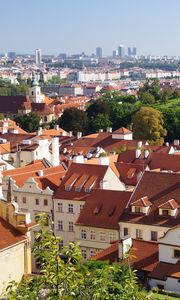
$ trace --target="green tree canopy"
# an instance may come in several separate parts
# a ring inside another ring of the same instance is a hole
[[[43,215],[39,217],[40,229],[36,234],[35,238],[34,253],[40,267],[40,275],[36,275],[32,277],[26,277],[19,285],[13,282],[9,284],[6,294],[10,300],[38,299],[55,300],[71,300],[75,299],[80,300],[132,300],[146,299],[145,293],[138,288],[137,281],[136,272],[132,270],[126,262],[119,264],[114,264],[110,265],[106,262],[88,262],[84,263],[81,256],[80,248],[72,243],[65,247],[61,248],[59,246],[61,238],[55,236],[53,223],[50,227],[44,226],[48,216]]]
[[[147,140],[151,143],[153,144],[162,145],[164,141],[164,137],[165,137],[167,133],[166,129],[164,129],[164,123],[163,116],[161,112],[153,108],[149,107],[141,107],[139,111],[134,115],[133,120],[133,126],[134,138],[137,139]]]
[[[18,116],[14,118],[15,122],[23,129],[28,132],[32,132],[37,130],[40,124],[40,118],[41,120],[40,116],[33,112],[31,112],[31,113],[23,115]]]
[[[139,100],[144,104],[151,104],[155,103],[155,99],[153,95],[151,93],[147,92],[141,92],[139,95]]]
[[[100,130],[101,129],[105,130],[108,128],[106,127],[111,127],[112,123],[109,118],[108,114],[103,114],[101,113],[96,116],[92,117],[91,120],[90,124],[91,126],[91,130],[92,132],[96,132]]]
[[[88,118],[86,112],[83,111],[76,108],[68,108],[70,109],[66,109],[63,114],[59,120],[59,124],[64,130],[68,131],[72,131],[75,133],[79,132],[86,133],[88,126]]]

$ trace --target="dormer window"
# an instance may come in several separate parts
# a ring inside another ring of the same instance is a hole
[[[162,209],[162,215],[166,216],[171,215],[171,214],[170,210],[164,209]]]
[[[171,199],[167,201],[158,206],[159,210],[159,215],[168,216],[176,216],[177,210],[178,210],[180,206],[178,202],[174,199]]]
[[[65,182],[64,187],[65,185],[65,190],[68,191],[70,191],[72,187],[78,178],[78,174],[76,173],[75,173],[71,175],[69,179]]]
[[[135,213],[141,213],[142,212],[142,208],[141,207],[135,206],[134,209],[135,209]]]
[[[147,214],[149,210],[149,209],[152,204],[149,200],[148,197],[143,197],[137,200],[132,203],[131,204],[131,211],[135,213],[142,213]]]

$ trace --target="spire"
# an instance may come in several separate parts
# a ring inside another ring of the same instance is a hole
[[[31,87],[38,86],[38,83],[35,77],[35,73],[33,70],[32,74]]]
[[[11,178],[9,177],[8,183],[7,196],[7,202],[12,202],[12,191],[11,182]]]

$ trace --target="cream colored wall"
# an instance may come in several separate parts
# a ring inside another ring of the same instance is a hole
[[[25,272],[24,250],[24,242],[22,243],[17,245],[0,252],[0,294],[10,281],[15,280],[16,282],[20,282]]]
[[[68,200],[58,199],[54,199],[54,218],[56,234],[59,236],[61,236],[63,240],[63,244],[67,246],[68,242],[75,241],[75,231],[72,232],[69,231],[69,222],[73,222],[75,224],[80,213],[80,205],[84,205],[85,202],[83,201]],[[68,213],[68,204],[73,204],[74,212],[72,213]],[[63,229],[62,231],[58,230],[58,221],[63,221]],[[63,207],[63,212],[59,212],[58,209],[58,203],[62,203]],[[75,230],[75,226],[74,229]]]
[[[159,261],[161,261],[175,264],[179,259],[180,258],[175,258],[174,255],[174,251],[175,249],[180,251],[180,245],[179,247],[177,246],[172,246],[171,244],[171,246],[159,244]],[[175,245],[177,244],[173,243],[173,240],[172,239],[171,243]]]
[[[34,179],[30,178],[25,182],[24,187],[20,187],[16,186],[15,182],[12,181],[12,185],[13,197],[17,197],[17,202],[19,206],[19,211],[25,212],[29,212],[30,213],[31,221],[34,222],[35,220],[35,214],[46,213],[50,215],[51,215],[51,211],[53,210],[53,202],[52,198],[53,192],[48,188],[44,190],[41,190],[38,186]],[[3,193],[6,198],[7,190],[7,186],[6,184],[7,178],[3,178]],[[34,241],[34,232],[39,230],[39,227],[37,227],[32,230],[31,237],[31,244],[33,247]],[[32,256],[32,268],[33,272],[37,272],[35,261],[33,255]],[[44,199],[48,199],[48,204],[46,207],[44,204]],[[39,199],[39,205],[36,205],[35,199]],[[23,203],[23,197],[26,197],[26,203]]]
[[[107,170],[107,171],[103,179],[103,180],[107,180],[109,184],[108,183],[107,189],[114,190],[118,190],[123,191],[125,190],[125,186],[124,183],[122,183],[110,167]]]
[[[120,227],[120,238],[123,238],[124,236],[123,234],[124,228],[128,228],[129,232],[129,236],[134,239],[136,238],[136,229],[141,229],[142,231],[142,236],[143,240],[148,241],[152,240],[151,239],[151,231],[157,231],[158,233],[158,238],[162,237],[167,230],[169,229],[168,227],[156,226],[140,224],[136,224],[125,222],[121,222],[119,223]]]
[[[180,292],[180,282],[179,284],[178,279],[168,277],[166,281],[166,290],[177,292]]]
[[[79,242],[80,244],[81,249],[85,249],[87,252],[87,258],[90,257],[90,252],[91,250],[95,250],[95,252],[97,252],[110,246],[111,243],[110,238],[110,234],[114,234],[114,240],[118,240],[119,233],[118,230],[109,229],[103,228],[89,227],[85,226],[75,225],[75,238],[76,242]],[[87,238],[86,239],[82,239],[81,236],[81,230],[86,230],[87,236]],[[90,237],[91,230],[92,231],[94,231],[96,236],[95,240],[91,240]],[[100,240],[100,234],[101,232],[105,234],[105,240],[103,241]]]

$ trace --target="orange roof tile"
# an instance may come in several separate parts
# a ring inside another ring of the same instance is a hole
[[[0,250],[2,250],[7,247],[12,246],[20,242],[26,241],[27,237],[11,225],[0,217]]]

